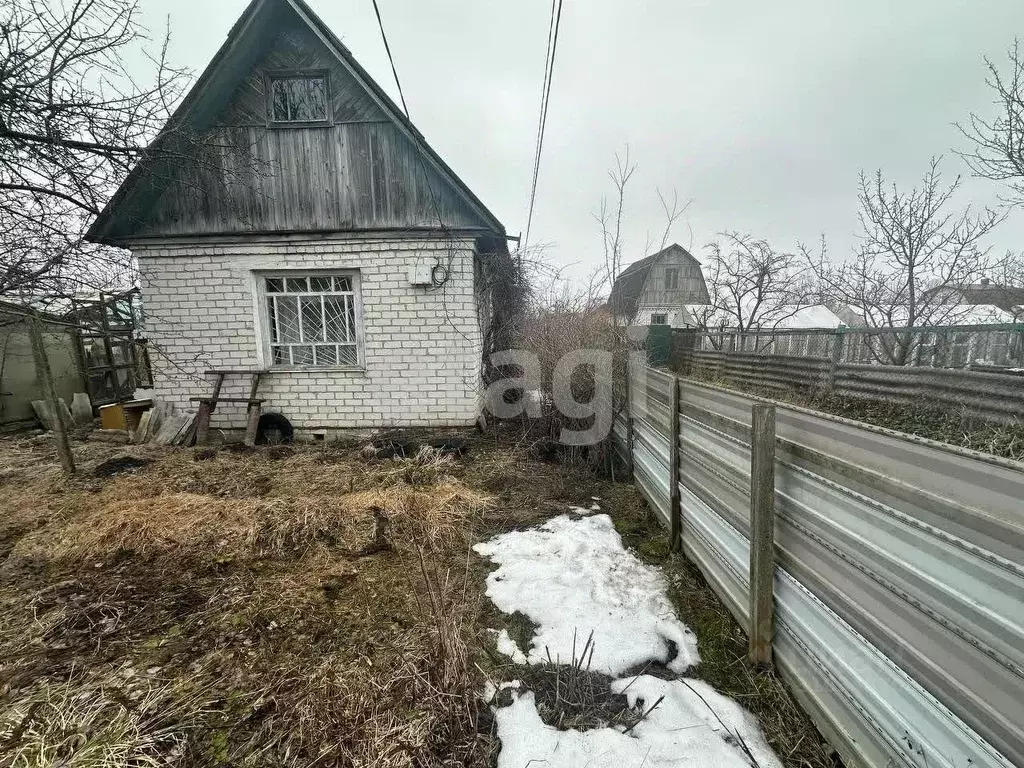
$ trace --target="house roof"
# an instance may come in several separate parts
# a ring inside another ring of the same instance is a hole
[[[928,320],[919,322],[918,327],[965,326],[972,325],[1009,324],[1017,322],[1014,313],[1003,309],[993,304],[948,303],[934,306]],[[883,317],[879,311],[852,305],[847,305],[840,308],[840,314],[850,327],[862,328],[866,327],[879,328],[889,327],[888,316]],[[887,313],[899,328],[907,322],[908,313],[905,308],[897,307],[892,309]]]
[[[225,105],[225,100],[248,74],[269,34],[274,28],[277,14],[290,11],[301,19],[371,96],[375,102],[421,152],[423,160],[439,174],[480,218],[488,232],[504,238],[505,230],[497,218],[429,145],[405,114],[357,61],[339,39],[303,0],[252,0],[229,32],[226,40],[174,112],[163,129],[150,146],[150,152],[139,161],[89,228],[86,237],[90,241],[114,245],[121,245],[121,237],[112,237],[118,225],[128,224],[151,206],[169,181],[166,174],[155,173],[155,167],[163,149],[172,149],[182,135],[189,132],[200,133],[208,129]]]
[[[680,252],[695,263],[700,264],[686,249],[675,242],[655,254],[650,255],[631,264],[617,277],[612,287],[608,303],[616,313],[628,315],[635,313],[639,299],[642,295],[647,276],[651,268],[662,258],[672,252]]]
[[[763,330],[803,330],[837,328],[845,323],[839,316],[823,305],[782,305],[770,311],[763,311],[754,326]],[[702,318],[709,329],[723,325],[728,328],[736,325],[736,318],[734,314],[723,309],[715,309],[708,305],[687,305],[686,310],[693,318]],[[754,311],[752,306],[753,302],[747,302],[743,311],[745,316]]]
[[[960,285],[956,289],[960,295],[962,304],[983,305],[993,305],[1003,310],[1009,311],[1016,307],[1024,306],[1024,288],[1017,288],[988,283]]]

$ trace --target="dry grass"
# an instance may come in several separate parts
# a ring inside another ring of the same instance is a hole
[[[681,616],[699,633],[703,662],[699,675],[761,716],[770,741],[789,766],[832,767],[817,735],[774,676],[745,666],[743,637],[700,576],[667,554],[665,534],[647,514],[634,487],[598,480],[586,463],[546,463],[530,459],[533,438],[517,431],[474,440],[469,455],[460,459],[427,450],[405,459],[363,457],[357,449],[337,445],[247,452],[147,448],[75,443],[81,476],[65,481],[48,440],[0,439],[0,616],[0,765],[49,766],[375,766],[492,766],[496,747],[489,713],[477,698],[485,680],[525,679],[546,721],[562,728],[634,722],[638,715],[584,664],[517,668],[495,653],[490,628],[506,628],[526,648],[533,629],[526,617],[501,615],[482,594],[488,564],[469,554],[469,544],[497,532],[530,526],[600,495],[630,546],[670,571]],[[125,454],[153,461],[129,474],[94,478],[91,470],[107,459]]]
[[[466,557],[490,498],[457,477],[466,472],[457,460],[429,450],[402,461],[363,459],[354,448],[297,448],[293,451],[213,452],[75,444],[81,475],[67,481],[58,475],[44,440],[6,440],[0,442],[0,474],[7,492],[0,501],[0,609],[6,620],[0,641],[0,764],[97,766],[116,765],[388,766],[488,764],[491,745],[477,735],[478,683],[469,652],[480,589]],[[125,453],[153,461],[129,474],[93,477],[92,467]]]

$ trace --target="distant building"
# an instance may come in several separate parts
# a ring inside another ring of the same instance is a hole
[[[993,283],[987,279],[982,279],[980,283],[957,286],[943,286],[930,292],[935,294],[943,304],[949,304],[993,307],[1003,311],[1006,315],[989,312],[984,312],[979,316],[993,315],[997,317],[1009,316],[1013,319],[983,320],[973,321],[959,324],[969,324],[973,322],[1017,322],[1024,321],[1024,288],[1004,286]]]
[[[947,295],[951,301],[932,306],[926,313],[928,319],[922,319],[913,324],[917,327],[932,327],[1007,324],[1024,322],[1024,307],[1018,307],[1007,310],[991,303],[961,303],[952,301],[962,297],[952,292]],[[850,328],[884,328],[894,326],[898,328],[907,327],[907,311],[903,308],[886,308],[885,313],[850,305],[844,305],[835,311]]]
[[[751,331],[769,331],[835,329],[847,324],[843,319],[823,304],[805,306],[793,305],[783,305],[764,312],[754,323],[743,323]],[[715,309],[707,305],[688,305],[686,309],[689,317],[702,320],[706,329],[729,332],[737,330],[737,324],[735,315],[722,309]]]
[[[630,326],[666,325],[675,328],[691,327],[696,324],[686,309],[687,305],[706,305],[710,300],[700,263],[684,248],[676,243],[628,266],[615,281],[609,301],[610,309],[620,321]]]

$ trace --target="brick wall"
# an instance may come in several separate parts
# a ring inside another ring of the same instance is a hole
[[[474,286],[473,241],[356,240],[337,237],[277,238],[151,243],[134,248],[140,266],[145,327],[153,360],[155,397],[172,402],[177,408],[195,408],[188,398],[209,393],[213,378],[201,375],[209,368],[249,369],[267,366],[256,288],[258,271],[305,270],[358,270],[362,308],[363,362],[362,370],[289,370],[265,375],[259,391],[266,410],[282,412],[298,429],[406,426],[449,426],[471,424],[479,409],[481,334]],[[422,260],[433,264],[437,258],[450,266],[450,278],[443,287],[427,289],[409,284],[407,268]],[[213,416],[213,427],[241,427],[244,423],[244,406],[221,405]],[[222,396],[247,396],[248,377],[228,377]]]

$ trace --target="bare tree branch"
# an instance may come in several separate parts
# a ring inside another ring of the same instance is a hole
[[[814,296],[811,274],[806,264],[797,254],[775,250],[767,241],[745,233],[727,232],[719,234],[719,240],[708,245],[705,272],[710,301],[706,307],[691,310],[700,326],[708,330],[723,327],[741,332],[777,328],[811,303]]]
[[[871,177],[861,174],[859,195],[861,232],[859,249],[851,260],[837,265],[803,247],[805,258],[825,293],[837,304],[849,306],[866,327],[881,329],[901,329],[955,323],[958,305],[950,300],[950,289],[981,280],[998,262],[990,256],[990,247],[984,244],[986,236],[1005,219],[1006,213],[986,208],[975,214],[971,209],[951,210],[952,200],[961,182],[960,176],[944,185],[939,170],[940,158],[933,158],[920,185],[906,192],[886,182],[880,170]],[[902,365],[910,361],[914,334],[879,334],[882,341],[878,353],[879,362]]]
[[[988,73],[986,83],[993,97],[995,117],[983,117],[972,113],[967,123],[956,126],[973,145],[971,152],[960,153],[975,174],[982,178],[1008,183],[1010,194],[1006,201],[1012,205],[1024,205],[1024,56],[1017,39],[1007,53],[1009,64],[1003,72],[987,57],[985,63]]]
[[[0,294],[68,292],[85,287],[111,287],[109,283],[134,278],[130,254],[83,243],[83,235],[91,218],[97,214],[164,126],[183,91],[188,75],[167,65],[167,36],[160,42],[157,53],[149,53],[150,37],[138,22],[139,10],[136,0],[9,0],[0,10]],[[152,62],[154,72],[141,84],[139,60]]]

